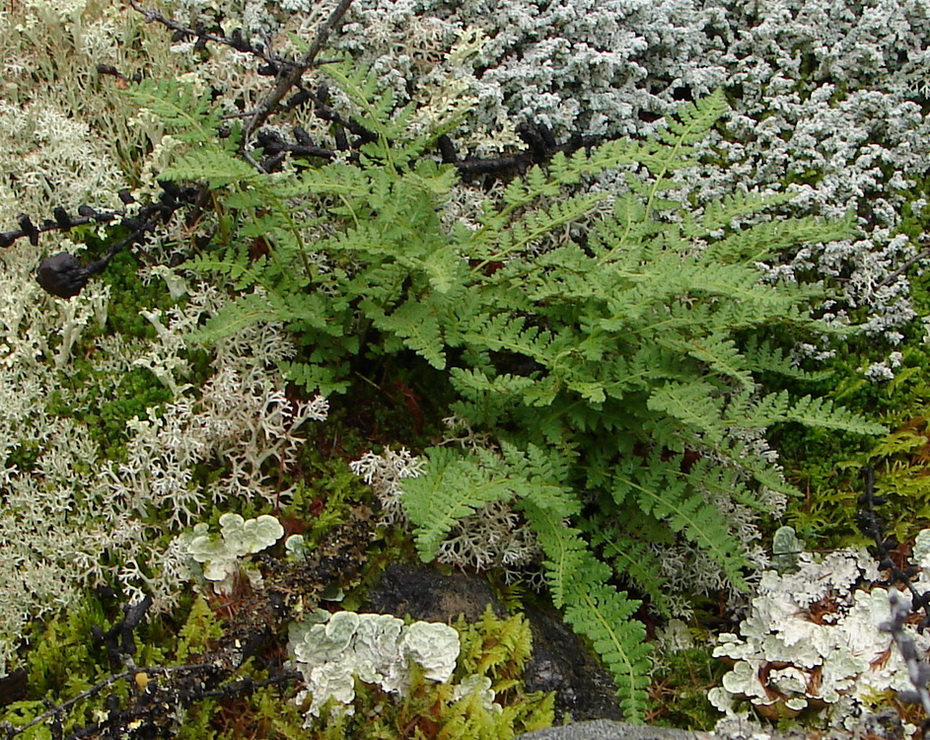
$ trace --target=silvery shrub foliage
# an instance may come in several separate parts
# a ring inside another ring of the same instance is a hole
[[[928,203],[921,179],[930,150],[930,126],[925,119],[930,62],[930,8],[923,0],[844,2],[821,0],[566,0],[546,2],[481,0],[355,0],[334,45],[372,66],[400,102],[433,100],[445,69],[435,63],[464,35],[480,32],[480,49],[456,75],[457,94],[472,97],[475,110],[456,135],[459,147],[487,157],[519,142],[516,130],[521,123],[544,124],[561,140],[575,132],[608,136],[646,134],[681,102],[723,86],[734,109],[725,136],[708,139],[706,165],[690,174],[681,197],[690,197],[697,207],[736,190],[791,190],[794,215],[839,216],[853,209],[859,217],[860,238],[807,247],[766,268],[773,280],[821,274],[838,287],[837,299],[825,307],[826,317],[845,325],[855,310],[866,331],[896,345],[902,338],[901,327],[914,318],[907,279],[896,270],[922,250],[898,229],[906,207],[921,216]],[[248,0],[241,6],[225,0],[182,0],[177,6],[181,18],[193,19],[201,13],[223,18],[228,32],[238,23],[254,36],[272,38],[281,30],[305,32],[318,22],[324,10],[306,0]]]
[[[704,95],[721,85],[728,91],[733,110],[726,137],[710,140],[706,168],[693,173],[689,189],[697,205],[739,190],[790,188],[795,212],[836,217],[852,209],[859,215],[861,238],[802,249],[770,269],[772,279],[793,279],[797,272],[835,278],[843,290],[827,316],[846,323],[850,311],[865,307],[866,330],[895,344],[901,339],[900,327],[914,317],[905,277],[891,275],[920,249],[897,231],[906,202],[919,212],[927,206],[919,181],[930,153],[930,126],[925,119],[930,53],[924,48],[930,35],[930,6],[924,2],[800,0],[647,0],[528,2],[405,0],[358,0],[341,44],[379,68],[402,100],[414,84],[428,47],[448,40],[465,27],[479,27],[489,39],[476,58],[470,93],[478,102],[472,130],[501,130],[503,121],[546,124],[561,139],[574,132],[610,135],[642,135],[683,99]]]

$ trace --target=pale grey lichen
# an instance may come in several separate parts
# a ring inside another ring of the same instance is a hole
[[[194,527],[193,534],[186,542],[186,552],[194,562],[201,565],[200,574],[218,595],[228,595],[232,593],[241,577],[245,576],[253,588],[260,588],[262,584],[261,573],[248,563],[248,556],[259,552],[275,544],[284,535],[284,528],[275,517],[268,515],[246,520],[238,514],[227,512],[219,517],[220,533],[218,537],[209,533],[209,525],[200,522]]]
[[[438,562],[479,571],[501,566],[507,580],[516,580],[525,577],[524,568],[540,563],[542,553],[535,536],[523,518],[507,502],[492,502],[480,508],[473,514],[458,520],[439,546],[436,556]],[[388,447],[379,455],[369,450],[358,460],[350,462],[350,469],[370,486],[381,503],[381,524],[409,524],[403,505],[403,480],[418,477],[425,472],[425,459],[415,457],[405,448],[396,451]],[[489,439],[483,435],[475,433],[463,422],[454,416],[445,420],[448,430],[444,443],[463,447],[467,449],[490,444]]]
[[[38,250],[25,242],[0,253],[0,439],[0,674],[25,633],[28,620],[74,606],[86,586],[102,582],[118,583],[131,600],[153,594],[156,610],[172,606],[190,577],[187,549],[165,537],[198,518],[205,505],[224,502],[231,496],[273,500],[281,493],[270,486],[267,461],[286,468],[295,458],[301,422],[326,418],[325,398],[295,405],[285,396],[283,378],[265,368],[262,353],[286,353],[291,345],[277,326],[266,326],[245,337],[232,336],[219,347],[212,375],[198,394],[187,386],[184,343],[180,336],[223,302],[218,288],[191,284],[187,302],[164,312],[147,311],[161,329],[151,344],[103,333],[88,343],[85,332],[101,329],[107,318],[108,288],[93,282],[77,297],[65,302],[45,294],[30,276]],[[94,409],[94,397],[119,398],[121,380],[138,366],[163,369],[163,383],[174,390],[173,400],[128,421],[122,459],[109,459],[95,442],[85,422],[64,417],[50,403]],[[205,486],[194,485],[194,469],[209,460],[220,473]],[[77,347],[82,347],[82,368],[73,367]],[[78,381],[89,371],[94,382]]]
[[[362,478],[373,490],[380,502],[382,521],[386,524],[406,522],[406,516],[401,501],[403,495],[402,480],[418,477],[423,474],[426,460],[413,456],[404,446],[396,451],[387,446],[380,455],[371,451],[364,453],[360,459],[350,463],[350,468],[354,474]]]
[[[408,626],[401,620],[389,615],[337,612],[322,616],[322,622],[292,623],[289,628],[288,652],[294,665],[302,674],[305,686],[294,700],[301,705],[306,704],[307,726],[331,700],[334,712],[351,714],[354,710],[351,704],[355,696],[355,679],[378,685],[387,692],[400,694],[409,687],[411,663],[422,667],[426,679],[444,683],[451,678],[460,650],[459,634],[451,627],[442,623],[414,622]]]
[[[847,549],[820,556],[805,552],[798,555],[795,568],[786,571],[765,571],[757,587],[749,616],[740,624],[740,634],[720,633],[714,655],[734,662],[732,669],[723,677],[721,685],[708,692],[711,703],[731,717],[748,716],[749,705],[768,717],[809,710],[822,725],[852,729],[862,718],[876,709],[878,700],[887,692],[910,688],[908,669],[893,646],[889,635],[878,628],[889,619],[890,611],[887,588],[875,585],[880,578],[873,559],[864,549]],[[913,633],[922,651],[930,648],[930,637]]]

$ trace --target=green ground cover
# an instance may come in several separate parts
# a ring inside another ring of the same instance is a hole
[[[770,569],[777,528],[789,523],[805,549],[823,554],[872,543],[862,532],[863,468],[875,470],[874,502],[891,542],[874,559],[918,565],[928,518],[925,224],[925,179],[908,153],[927,105],[909,50],[926,32],[919,10],[906,11],[895,58],[867,64],[863,49],[884,48],[866,7],[842,18],[858,67],[786,29],[755,62],[780,72],[756,87],[734,28],[765,36],[780,9],[692,5],[688,18],[730,75],[700,85],[694,50],[664,49],[691,82],[637,100],[637,115],[605,107],[598,76],[541,80],[536,111],[516,92],[539,52],[527,17],[514,24],[514,40],[479,23],[468,3],[445,14],[392,7],[378,22],[371,2],[333,8],[167,2],[152,13],[117,3],[46,4],[35,0],[0,12],[6,72],[0,88],[3,250],[0,277],[0,674],[15,688],[0,710],[0,736],[45,738],[157,732],[193,737],[501,737],[558,722],[553,695],[526,691],[520,678],[533,648],[520,602],[552,604],[604,662],[626,718],[694,728],[712,727],[724,706],[769,720],[846,727],[860,714],[895,705],[912,724],[923,720],[895,702],[907,672],[877,629],[852,620],[879,573],[849,554],[854,579],[813,555]],[[884,642],[883,679],[861,653],[826,689],[836,665],[768,658],[747,684],[719,658],[731,632],[751,641],[752,618],[739,619],[807,567],[837,585],[802,605],[806,623]],[[419,560],[490,574],[512,613],[454,625],[456,638],[446,643],[414,619],[343,630],[388,562]],[[71,299],[44,293],[32,275],[43,257],[66,251],[88,263],[136,236]],[[673,76],[660,39],[638,50],[615,39],[615,86],[643,87],[620,74],[636,59],[660,80]],[[263,116],[269,90],[312,51],[299,101]],[[553,27],[552,40],[599,32],[574,19]],[[843,142],[824,133],[841,113],[855,118]],[[136,209],[153,202],[164,206],[141,231]],[[303,636],[316,628],[333,646],[313,651]],[[506,44],[525,43],[526,65],[514,65]],[[546,107],[573,94],[585,105]],[[841,179],[841,154],[857,164]]]

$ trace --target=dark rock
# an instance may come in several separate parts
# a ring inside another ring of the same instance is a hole
[[[595,719],[621,719],[622,715],[617,702],[615,684],[597,659],[582,641],[561,619],[558,614],[531,609],[526,612],[533,634],[533,654],[525,669],[524,678],[528,691],[556,691],[556,716],[568,714],[576,721]]]
[[[527,691],[556,691],[556,717],[569,716],[575,720],[598,718],[621,718],[612,680],[583,642],[562,621],[558,614],[530,608],[525,612],[533,633],[533,654],[526,666],[524,674]],[[476,621],[489,604],[498,616],[504,616],[505,609],[484,577],[460,573],[445,575],[426,565],[390,564],[369,595],[369,601],[364,610],[401,617],[408,614],[415,619],[450,623],[463,614],[468,621]]]

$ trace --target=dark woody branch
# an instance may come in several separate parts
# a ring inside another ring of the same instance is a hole
[[[918,625],[918,631],[923,632],[930,624],[930,590],[921,594],[913,584],[914,577],[920,572],[919,568],[903,564],[899,566],[895,557],[899,544],[893,536],[886,536],[885,531],[886,524],[875,508],[885,503],[886,499],[874,493],[874,471],[870,466],[863,470],[865,489],[858,500],[857,522],[861,531],[873,540],[878,561],[878,568],[889,573],[888,584],[901,584],[911,595],[911,609],[914,613],[921,610],[925,613]]]
[[[243,37],[241,29],[235,29],[228,37],[208,32],[201,22],[193,28],[185,25],[154,10],[141,7],[135,0],[130,0],[131,7],[142,15],[147,23],[156,22],[174,31],[173,40],[180,41],[192,38],[198,39],[194,45],[201,49],[209,42],[229,46],[238,51],[256,56],[275,68],[292,66],[295,62],[268,52],[262,43],[253,43]]]
[[[69,253],[61,252],[44,259],[37,268],[36,279],[42,288],[51,294],[63,298],[70,298],[78,295],[91,277],[102,272],[111,259],[126,246],[142,243],[147,233],[151,232],[159,222],[167,222],[181,208],[195,204],[200,193],[197,188],[180,188],[171,183],[161,183],[164,191],[158,201],[141,206],[135,215],[129,215],[124,209],[99,211],[85,204],[78,208],[78,216],[74,217],[60,206],[53,209],[54,220],[46,219],[38,226],[24,213],[18,217],[19,229],[0,233],[0,247],[9,247],[21,238],[28,238],[31,244],[37,245],[41,233],[52,231],[67,231],[73,228],[93,223],[114,223],[129,230],[128,236],[113,244],[102,257],[86,265]],[[119,198],[128,205],[134,201],[127,191],[122,191]]]
[[[278,74],[275,87],[259,104],[252,118],[248,120],[244,128],[241,148],[244,153],[252,133],[258,129],[276,109],[285,97],[300,80],[306,70],[313,66],[317,57],[327,41],[332,31],[338,27],[353,0],[341,0],[319,30],[310,47],[295,65],[281,69]]]

